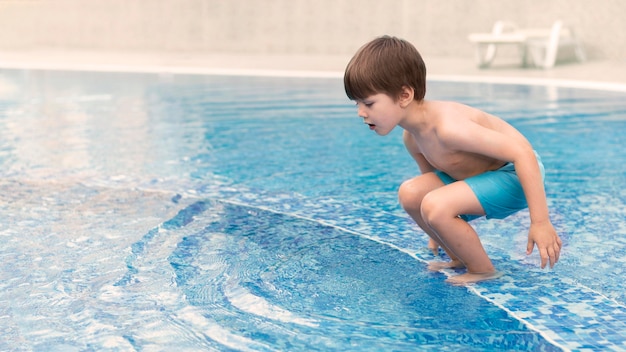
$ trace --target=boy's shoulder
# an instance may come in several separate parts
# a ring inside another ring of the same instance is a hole
[[[475,109],[475,108],[457,101],[443,100],[430,100],[426,103],[434,109]]]
[[[426,105],[427,107],[428,114],[434,117],[438,117],[442,118],[449,117],[459,117],[464,116],[466,117],[473,114],[480,113],[480,110],[465,104],[454,101],[435,100],[437,101],[428,101]]]
[[[455,134],[467,128],[467,123],[485,120],[487,114],[481,110],[465,104],[454,101],[445,101],[428,101],[426,107],[426,112],[424,117],[427,121],[428,125],[440,134],[450,133]]]

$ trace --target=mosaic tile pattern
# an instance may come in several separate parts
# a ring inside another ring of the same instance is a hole
[[[545,272],[534,266],[518,262],[509,258],[492,257],[498,269],[508,274],[498,280],[468,286],[469,291],[493,303],[524,323],[530,329],[537,331],[545,338],[564,350],[583,351],[612,350],[626,350],[626,306],[601,294],[570,278]],[[432,254],[424,249],[424,238],[416,235],[417,227],[404,215],[375,211],[329,200],[311,199],[297,195],[271,194],[261,191],[242,192],[235,189],[215,188],[202,190],[205,195],[224,201],[300,217],[343,229],[398,248],[425,262],[433,259]],[[489,252],[489,244],[484,245]]]
[[[5,260],[2,300],[21,309],[0,309],[6,321],[0,350],[31,343],[31,349],[52,344],[84,350],[90,346],[147,347],[157,343],[147,335],[166,337],[180,348],[181,337],[171,333],[183,324],[195,331],[206,331],[210,323],[189,306],[178,311],[185,298],[171,284],[172,267],[168,259],[178,242],[213,220],[208,216],[191,220],[183,210],[207,200],[269,211],[326,225],[378,242],[415,258],[414,265],[434,259],[424,247],[425,239],[398,207],[394,190],[400,181],[417,173],[398,138],[376,139],[369,130],[355,131],[354,106],[347,106],[339,82],[217,78],[137,76],[88,74],[12,72],[3,77],[16,88],[2,103],[0,159],[3,163],[0,233],[6,240],[0,251]],[[439,98],[464,101],[507,118],[530,138],[549,166],[547,191],[558,229],[564,229],[564,256],[554,271],[538,270],[535,258],[523,255],[525,236],[515,229],[527,227],[527,215],[513,216],[504,222],[476,222],[483,241],[498,269],[508,274],[502,279],[469,287],[470,296],[461,288],[464,298],[492,303],[553,343],[555,350],[624,350],[624,258],[618,254],[626,251],[623,135],[626,106],[622,95],[525,86],[511,87],[471,84],[434,85],[428,89]],[[438,273],[432,286],[444,286]],[[524,347],[538,342],[536,333]]]

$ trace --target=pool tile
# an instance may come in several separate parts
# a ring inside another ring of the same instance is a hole
[[[528,268],[519,268],[519,264],[501,257],[498,266],[510,272],[529,269],[524,276],[506,276],[497,281],[469,286],[469,291],[480,296],[505,310],[534,330],[565,350],[586,351],[594,351],[599,349],[622,350],[626,345],[626,308],[614,301],[568,278],[555,275],[546,275],[542,272]],[[229,192],[226,197],[217,197],[299,216],[337,227],[411,251],[418,260],[427,261],[432,259],[432,255],[427,251],[422,251],[425,238],[416,235],[415,225],[408,218],[389,213],[378,212],[345,204],[338,204],[329,199],[321,200],[287,197],[244,196]]]

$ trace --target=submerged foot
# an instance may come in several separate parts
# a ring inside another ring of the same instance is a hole
[[[431,251],[434,256],[438,256],[439,254],[439,245],[431,238],[428,243],[427,248]]]
[[[456,286],[460,286],[479,282],[496,279],[502,277],[503,273],[496,271],[492,272],[486,273],[470,273],[470,272],[448,278],[446,282]]]
[[[432,261],[428,263],[428,270],[433,271],[438,271],[444,269],[460,269],[465,268],[465,265],[460,261],[450,261],[446,262],[436,261]]]

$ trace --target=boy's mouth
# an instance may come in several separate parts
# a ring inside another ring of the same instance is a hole
[[[370,130],[374,130],[376,126],[375,124],[368,123],[364,123],[369,126]]]

